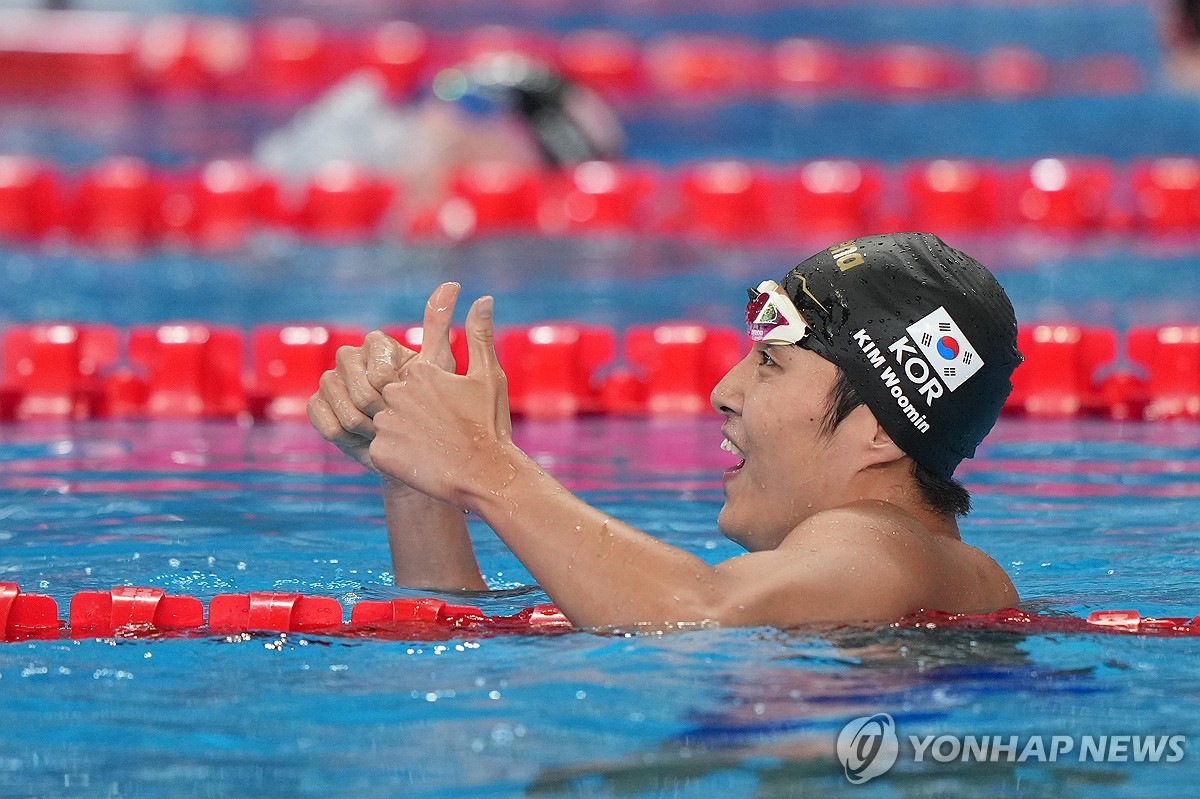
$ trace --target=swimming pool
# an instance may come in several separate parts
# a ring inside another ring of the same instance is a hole
[[[0,645],[0,794],[7,796],[800,796],[846,790],[866,796],[1094,796],[1182,795],[1194,772],[1191,753],[1180,763],[916,763],[902,759],[886,778],[851,788],[832,752],[837,733],[851,717],[892,713],[902,734],[1196,735],[1197,639],[888,628],[798,631],[698,629],[665,635],[462,636],[435,642],[271,634],[191,639],[33,641]],[[7,555],[0,577],[67,603],[73,593],[125,584],[157,586],[207,600],[217,593],[276,590],[337,597],[343,604],[407,594],[390,586],[386,545],[372,479],[349,468],[301,424],[89,422],[0,426],[0,535]],[[1195,565],[1200,518],[1200,425],[1030,421],[1006,418],[964,474],[977,502],[964,534],[1008,568],[1029,610],[1078,614],[1101,608],[1132,607],[1149,616],[1197,613]],[[699,420],[586,419],[518,424],[517,439],[588,501],[712,562],[738,551],[715,531],[721,459],[716,418]],[[484,573],[496,593],[470,600],[492,614],[546,601],[517,561],[485,530],[472,527]]]

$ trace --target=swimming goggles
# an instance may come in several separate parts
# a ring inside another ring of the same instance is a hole
[[[757,289],[748,289],[749,300],[747,304],[746,319],[749,337],[754,341],[769,344],[797,344],[803,340],[808,333],[810,328],[790,298],[779,290],[779,284],[771,280],[765,280],[760,283]]]

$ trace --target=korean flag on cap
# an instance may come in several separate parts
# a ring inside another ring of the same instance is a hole
[[[943,307],[940,307],[906,329],[908,333],[948,389],[952,392],[964,383],[985,364],[957,324]]]

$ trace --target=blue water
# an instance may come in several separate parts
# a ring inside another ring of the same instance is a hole
[[[865,797],[1176,797],[1195,790],[1200,639],[901,628],[780,630],[696,629],[665,635],[464,636],[436,642],[269,635],[167,640],[58,640],[0,644],[0,797],[801,797],[845,793]],[[754,36],[818,35],[852,46],[879,41],[926,41],[974,54],[999,44],[1024,44],[1055,60],[1118,52],[1147,70],[1144,90],[1119,97],[1062,97],[1021,101],[746,103],[624,108],[632,155],[665,165],[709,156],[787,161],[840,155],[888,161],[948,155],[1011,159],[1057,154],[1100,154],[1122,162],[1142,154],[1196,153],[1200,103],[1165,88],[1149,3],[797,3],[763,0],[727,7],[711,2],[418,3],[251,0],[85,0],[79,7],[257,16],[299,12],[351,26],[398,14],[441,30],[494,21],[566,31],[583,26],[616,27],[644,40],[677,30]],[[376,486],[300,424],[89,422],[0,426],[0,579],[56,598],[63,617],[74,593],[125,584],[158,586],[207,601],[219,593],[277,589],[355,601],[409,594],[393,587]],[[495,293],[500,325],[569,318],[615,327],[680,318],[735,324],[744,287],[778,275],[828,241],[724,249],[648,238],[631,241],[492,240],[443,250],[384,243],[334,248],[263,235],[229,257],[174,251],[102,255],[59,243],[0,250],[0,324],[56,318],[127,325],[192,318],[244,327],[297,319],[375,325],[417,321],[427,291],[441,279],[461,279],[466,295]],[[1190,617],[1200,612],[1200,425],[1005,420],[962,474],[976,501],[962,532],[1006,567],[1031,612],[1080,615],[1105,607]],[[516,439],[587,501],[712,563],[739,552],[714,529],[721,498],[718,418],[691,420],[584,419],[558,423],[518,422]],[[1200,319],[1200,242],[1108,237],[1073,242],[1023,237],[949,238],[997,270],[1023,322],[1069,320],[1115,327]],[[294,108],[160,100],[139,95],[0,102],[0,152],[30,152],[73,167],[113,154],[136,154],[168,167],[249,152],[255,137],[285,121]],[[906,735],[1189,735],[1191,745],[1183,763],[914,763],[908,750],[888,776],[851,788],[834,756],[834,739],[849,719],[889,712]],[[502,615],[548,599],[488,530],[470,523],[490,591],[468,601]]]
[[[1179,796],[1195,775],[1194,751],[1178,764],[1003,763],[978,766],[901,761],[887,777],[850,789],[832,752],[838,730],[853,717],[889,711],[903,734],[1200,735],[1194,715],[1200,640],[1076,634],[1032,635],[921,629],[779,631],[765,628],[634,636],[582,632],[552,637],[462,637],[434,643],[272,635],[191,640],[66,640],[0,644],[0,796],[514,797],[519,796],[804,796],[846,790],[869,796]],[[394,596],[374,479],[357,472],[300,424],[94,423],[0,427],[0,536],[5,554],[0,578],[55,597],[64,611],[72,593],[124,584],[153,585],[207,599],[220,592],[276,589],[336,597],[344,603]],[[1134,606],[1146,614],[1189,615],[1199,612],[1200,425],[1029,422],[1006,419],[964,474],[977,506],[963,534],[1007,567],[1028,609],[1052,614]],[[714,530],[721,498],[716,416],[698,420],[586,420],[518,425],[517,440],[590,502],[712,563],[738,552]],[[473,523],[472,532],[492,594],[471,598],[488,612],[507,613],[547,598],[494,536]]]

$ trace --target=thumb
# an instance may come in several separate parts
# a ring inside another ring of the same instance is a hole
[[[485,377],[502,373],[495,347],[495,341],[493,311],[494,301],[492,296],[485,296],[478,299],[472,304],[466,319],[465,328],[469,351],[468,377]]]

